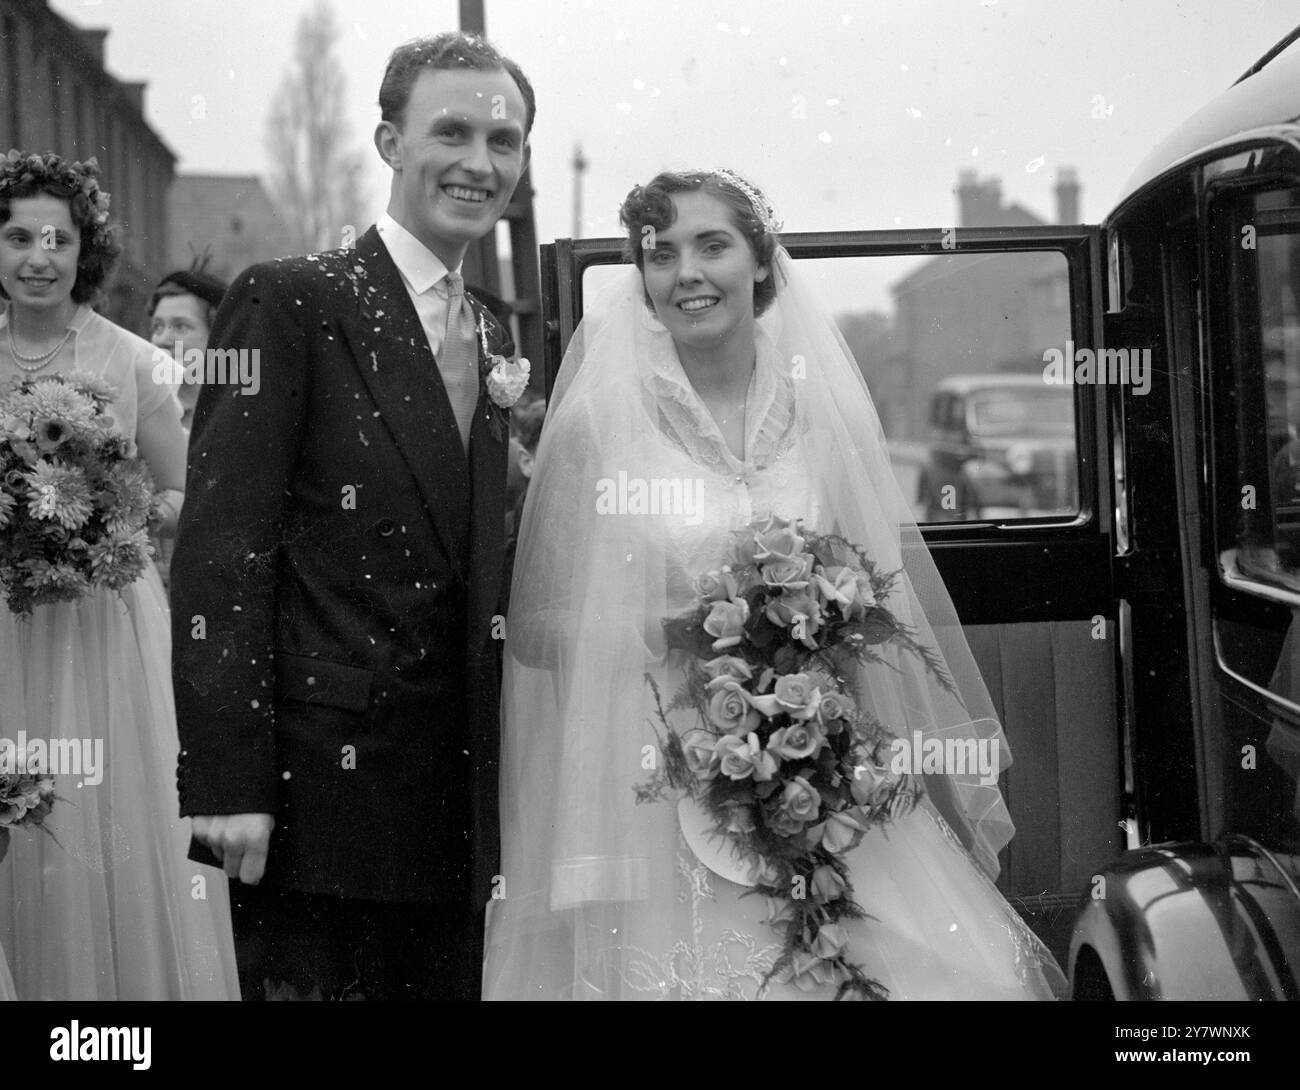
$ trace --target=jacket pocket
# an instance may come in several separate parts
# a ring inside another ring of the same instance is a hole
[[[322,705],[354,712],[365,712],[369,706],[371,690],[374,674],[373,670],[299,654],[275,652],[277,701],[297,701],[311,705]]]

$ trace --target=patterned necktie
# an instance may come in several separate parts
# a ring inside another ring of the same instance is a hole
[[[478,400],[478,382],[474,311],[465,296],[462,276],[454,272],[447,272],[445,279],[448,301],[447,323],[441,351],[436,361],[454,413],[464,448],[467,453],[474,411]]]

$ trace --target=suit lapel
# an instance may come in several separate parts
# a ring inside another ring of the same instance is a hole
[[[432,525],[453,565],[465,574],[470,553],[471,480],[456,421],[427,337],[399,272],[373,225],[356,244],[358,311],[341,317],[341,324],[355,364],[420,491]]]
[[[471,429],[469,460],[472,483],[472,516],[469,567],[470,622],[469,631],[470,649],[478,647],[484,639],[499,602],[504,560],[506,461],[507,435],[503,432],[499,437],[493,434],[491,422],[492,409],[487,393],[481,390]],[[480,374],[484,365],[484,348],[481,338],[478,349]]]

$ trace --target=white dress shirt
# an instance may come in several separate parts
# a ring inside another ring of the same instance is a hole
[[[397,221],[385,212],[377,222],[377,230],[397,267],[424,329],[435,360],[439,356],[446,327],[448,306],[445,280],[448,270],[443,262]]]

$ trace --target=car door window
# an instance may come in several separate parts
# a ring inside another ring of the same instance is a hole
[[[1218,325],[1211,342],[1210,395],[1220,590],[1212,600],[1214,647],[1219,666],[1234,681],[1254,693],[1260,712],[1253,717],[1235,709],[1251,702],[1232,702],[1223,711],[1233,725],[1232,759],[1242,761],[1247,784],[1238,791],[1231,786],[1234,824],[1253,835],[1267,834],[1274,842],[1295,843],[1300,835],[1297,782],[1300,777],[1300,559],[1300,187],[1281,181],[1268,187],[1268,153],[1239,164],[1239,181],[1225,171],[1211,200],[1213,232],[1209,278]]]

